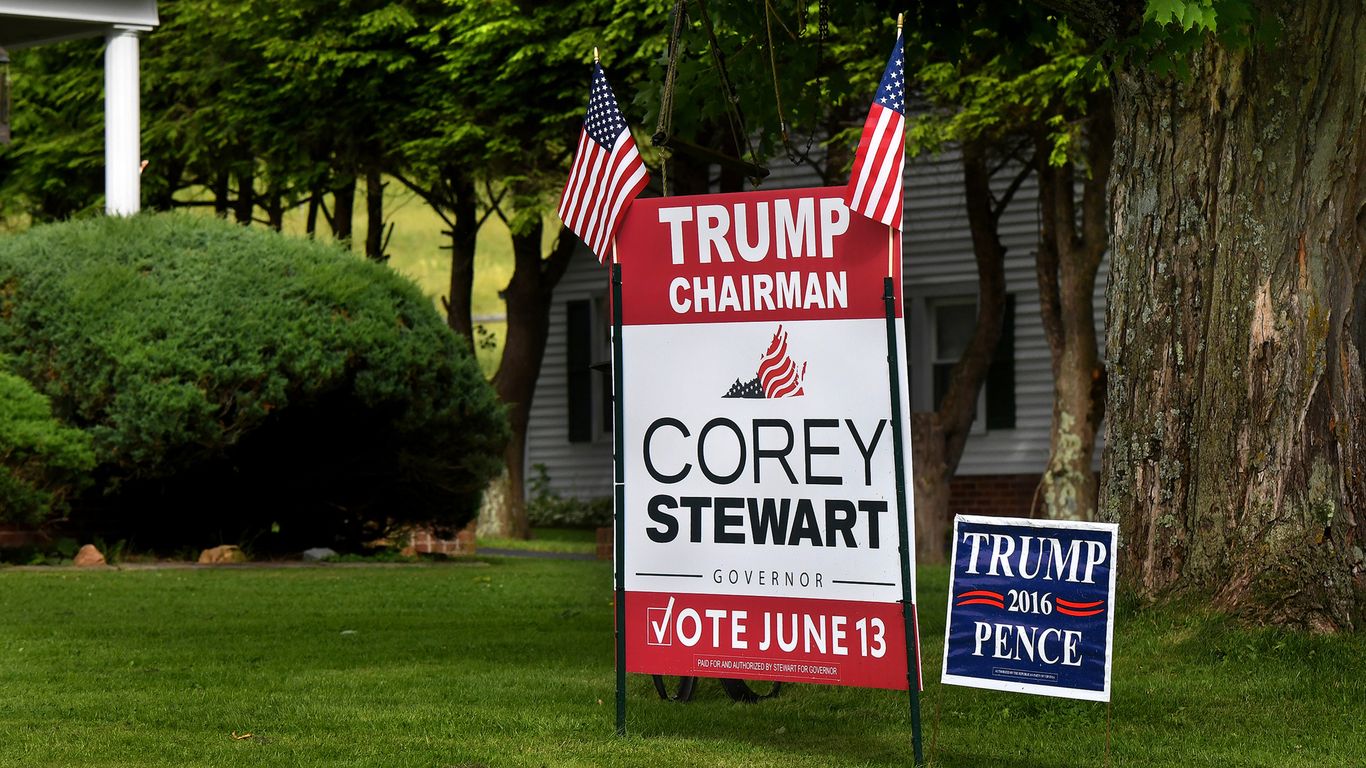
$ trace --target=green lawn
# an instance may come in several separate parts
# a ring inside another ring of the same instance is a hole
[[[543,552],[583,554],[593,554],[596,550],[596,531],[588,529],[535,528],[530,539],[508,539],[485,537],[479,538],[479,546],[498,549]]]
[[[630,737],[613,736],[613,654],[610,568],[604,563],[494,559],[440,566],[428,565],[100,572],[0,570],[0,766],[763,766],[907,766],[910,730],[904,693],[792,684],[778,699],[753,705],[732,704],[712,681],[704,681],[691,705],[660,702],[644,676],[630,679]],[[1366,757],[1361,711],[1366,638],[1325,638],[1266,631],[1241,631],[1218,619],[1168,610],[1121,614],[1118,630],[1112,763],[1136,766],[1354,766]],[[1103,766],[1106,706],[937,685],[946,572],[927,569],[921,573],[926,672],[925,739],[937,766]]]

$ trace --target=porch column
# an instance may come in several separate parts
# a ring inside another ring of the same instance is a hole
[[[139,39],[137,30],[114,28],[106,35],[105,69],[106,210],[109,215],[125,216],[137,213],[140,208],[140,132]]]

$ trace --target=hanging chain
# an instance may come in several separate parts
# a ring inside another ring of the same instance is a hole
[[[680,41],[682,27],[686,13],[686,0],[676,0],[673,13],[674,17],[667,54],[668,60],[665,79],[657,123],[651,143],[659,149],[661,161],[661,173],[662,195],[668,197],[668,165],[673,153],[663,144],[670,138],[673,128],[673,117],[678,58],[680,53]]]
[[[771,69],[775,94],[775,99],[785,153],[790,163],[797,165],[809,161],[819,127],[814,125],[809,133],[804,147],[799,153],[790,138],[789,129],[782,104],[776,56],[771,29],[771,15],[777,13],[772,10],[770,0],[764,0],[765,17]],[[828,0],[818,0],[817,72],[821,72],[823,66],[824,44],[829,34],[829,11]],[[798,18],[799,29],[797,37],[805,37],[807,19],[799,3]],[[818,95],[823,89],[827,76],[822,75],[818,83]]]

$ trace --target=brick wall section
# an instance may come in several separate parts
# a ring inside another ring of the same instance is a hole
[[[964,514],[1017,517],[1026,518],[1030,516],[1031,505],[1040,477],[1036,475],[975,475],[954,477],[950,483],[950,515]]]
[[[0,525],[0,549],[24,547],[47,543],[51,539],[41,531],[10,525]]]
[[[414,529],[411,533],[410,547],[415,553],[426,554],[461,555],[475,554],[477,547],[474,522],[470,525],[458,532],[455,539],[445,539],[437,538],[430,529],[422,528]]]

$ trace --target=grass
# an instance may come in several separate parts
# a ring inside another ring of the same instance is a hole
[[[479,541],[479,546],[499,549],[523,551],[581,554],[593,554],[596,550],[596,534],[595,530],[579,529],[535,528],[532,533],[532,537],[526,540],[483,537]]]
[[[910,755],[907,696],[895,692],[792,684],[777,699],[754,705],[733,704],[712,681],[702,681],[696,701],[685,705],[658,701],[646,676],[630,677],[628,738],[613,736],[613,653],[610,566],[600,562],[491,559],[450,565],[324,566],[306,568],[100,571],[0,569],[0,766],[667,766],[904,766]],[[1218,616],[1169,609],[1120,615],[1115,671],[1111,764],[1119,766],[1360,766],[1366,747],[1359,711],[1366,637],[1314,637],[1276,631],[1239,629]],[[922,569],[926,746],[936,766],[1098,766],[1103,764],[1106,706],[937,685],[946,577],[943,569]]]

